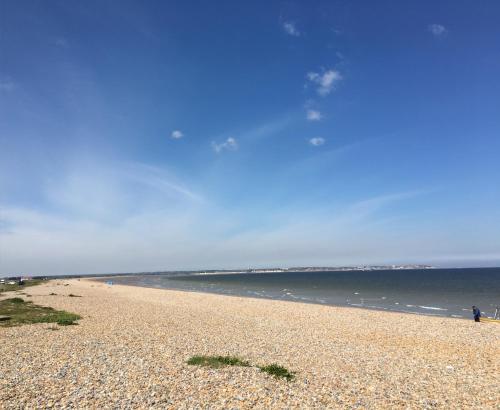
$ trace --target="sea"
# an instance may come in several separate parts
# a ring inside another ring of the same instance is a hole
[[[500,306],[500,268],[462,268],[460,269],[415,269],[393,270],[341,271],[250,273],[190,274],[144,274],[133,276],[120,276],[101,280],[112,283],[153,288],[159,288],[278,300],[371,309],[460,318],[471,318],[471,308],[473,304],[479,307],[483,315],[493,317],[496,308]]]

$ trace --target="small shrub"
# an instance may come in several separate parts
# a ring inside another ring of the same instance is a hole
[[[226,366],[236,366],[249,367],[250,363],[246,361],[240,359],[236,357],[228,356],[193,356],[186,362],[190,365],[208,366],[209,367],[216,368]]]
[[[291,380],[295,377],[293,372],[291,372],[287,369],[284,367],[274,363],[273,364],[266,366],[259,366],[259,369],[263,372],[265,372],[276,377],[277,378],[284,378],[289,381]]]
[[[67,296],[72,297],[82,297],[79,295],[70,294]]]

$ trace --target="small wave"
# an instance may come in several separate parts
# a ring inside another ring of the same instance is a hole
[[[420,308],[430,310],[447,311],[448,309],[436,307],[428,306],[417,306]]]
[[[461,315],[456,315],[452,314],[451,316],[455,318],[463,318],[463,316]]]
[[[389,310],[387,309],[389,308],[380,306],[374,305],[365,305],[365,307],[369,308],[378,309]]]
[[[354,292],[355,295],[359,295],[359,292]]]
[[[415,305],[406,305],[406,307],[415,307]]]

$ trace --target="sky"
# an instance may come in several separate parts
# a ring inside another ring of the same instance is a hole
[[[497,0],[404,1],[84,1],[0,1],[0,274],[72,274],[232,268],[417,263],[439,266],[500,266],[500,4]]]

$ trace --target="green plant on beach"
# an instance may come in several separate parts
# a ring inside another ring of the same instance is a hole
[[[273,364],[265,366],[259,366],[259,369],[263,372],[265,372],[276,377],[277,378],[284,378],[289,381],[294,379],[294,372],[290,372],[289,370],[284,367],[274,363]]]
[[[64,311],[55,311],[52,313],[48,313],[47,315],[34,319],[33,323],[56,323],[61,326],[76,325],[75,321],[81,318],[80,316],[75,314]]]
[[[4,301],[9,302],[13,304],[20,304],[24,303],[24,301],[23,299],[18,297],[14,297],[14,298],[7,299]]]
[[[251,367],[251,364],[247,361],[231,356],[192,356],[187,362],[187,364],[192,365],[205,366],[213,368],[219,368],[225,366],[234,366]],[[265,372],[277,378],[284,378],[288,381],[294,380],[294,373],[282,366],[274,363],[266,366],[256,366],[263,372]]]
[[[56,323],[61,326],[74,325],[76,320],[82,318],[78,315],[64,311],[58,311],[50,307],[46,307],[33,304],[32,302],[26,301],[17,297],[0,301],[0,316],[8,317],[8,320],[0,321],[0,326],[6,327],[32,323]]]
[[[190,365],[209,366],[207,367],[217,368],[225,366],[237,366],[248,367],[250,366],[249,362],[240,359],[236,357],[230,356],[193,356],[186,362]]]

